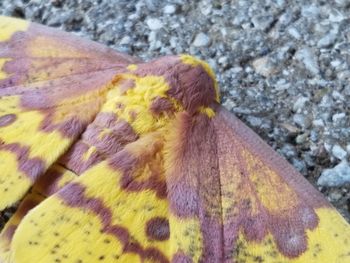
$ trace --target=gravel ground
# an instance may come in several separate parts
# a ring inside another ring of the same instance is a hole
[[[169,1],[151,0],[129,1],[105,0],[74,0],[28,1],[0,0],[0,14],[20,17],[65,30],[108,45],[120,51],[144,58],[145,60],[167,54],[189,53],[209,62],[216,72],[223,96],[222,101],[224,105],[237,115],[286,158],[335,205],[342,214],[350,221],[350,167],[348,162],[350,154],[350,120],[348,103],[350,96],[350,0],[321,1],[309,0],[271,0],[197,1],[181,0]]]

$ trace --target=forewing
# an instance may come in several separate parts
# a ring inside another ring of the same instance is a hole
[[[135,60],[95,43],[46,27],[24,21],[6,17],[0,17],[0,172],[0,210],[16,202],[48,167],[61,156],[94,118],[105,100],[106,94],[111,87],[111,82],[115,75]]]
[[[331,205],[296,171],[254,133],[230,113],[222,107],[218,105],[214,118],[209,118],[203,114],[192,116],[185,114],[179,118],[168,146],[167,186],[170,211],[169,216],[169,223],[171,231],[171,240],[175,239],[172,246],[173,262],[326,262],[348,262],[350,258],[350,227]],[[176,236],[172,235],[178,229],[185,229]],[[184,245],[184,237],[188,239],[188,244]],[[184,231],[191,234],[184,236]]]
[[[288,163],[275,152],[254,133],[230,113],[221,106],[214,121],[217,136],[218,158],[221,176],[224,232],[227,236],[234,232],[236,251],[236,261],[250,261],[258,257],[268,262],[346,262],[350,260],[350,227],[342,217],[324,198],[321,194]],[[235,207],[232,211],[232,200],[236,201]],[[229,239],[225,235],[225,241]]]

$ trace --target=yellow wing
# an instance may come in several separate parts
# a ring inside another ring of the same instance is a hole
[[[6,17],[0,17],[0,185],[0,210],[12,204],[21,198],[29,188],[70,146],[80,135],[97,114],[105,100],[106,92],[113,87],[111,80],[127,65],[136,60],[129,57],[115,52],[98,44],[75,37],[66,33],[24,21]]]
[[[135,142],[130,144],[108,161],[104,161],[88,170],[77,179],[69,184],[56,194],[46,200],[26,216],[16,232],[11,245],[12,253],[11,262],[25,262],[29,259],[33,262],[100,262],[142,262],[167,262],[167,252],[169,233],[169,227],[167,217],[167,203],[165,197],[165,181],[157,174],[160,160],[153,160],[161,145],[157,134],[150,134]],[[134,151],[140,152],[138,157]]]

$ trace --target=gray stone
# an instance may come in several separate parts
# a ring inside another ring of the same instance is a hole
[[[157,0],[144,0],[144,1],[146,4],[146,6],[149,10],[154,12],[158,10],[161,4],[161,1]]]
[[[299,39],[297,40],[301,39],[301,35],[298,30],[294,27],[290,27],[288,30],[288,33],[296,39]]]
[[[259,127],[262,123],[262,122],[261,118],[258,118],[254,116],[248,116],[247,119],[248,123],[253,127]]]
[[[329,196],[332,200],[337,201],[341,199],[343,195],[339,192],[338,191],[334,192],[332,191]]]
[[[334,168],[324,170],[319,178],[317,182],[318,185],[323,186],[334,187],[338,187],[343,186],[350,183],[350,167],[347,161],[345,160],[336,165]]]
[[[298,135],[295,140],[296,143],[299,144],[303,144],[307,141],[308,135],[309,134],[304,133],[299,135]]]
[[[287,158],[291,158],[296,156],[296,151],[294,146],[293,148],[293,146],[289,144],[285,144],[282,148],[280,152]]]
[[[269,58],[267,57],[262,57],[255,60],[254,60],[252,64],[256,72],[266,77],[267,77],[274,73],[275,72],[275,68],[269,60]]]
[[[311,48],[303,48],[299,50],[298,50],[295,56],[296,58],[304,64],[305,68],[315,75],[319,74],[319,67],[316,56],[315,55]]]
[[[306,169],[306,165],[304,161],[302,160],[296,159],[298,158],[293,158],[292,161],[293,166],[301,173],[304,173]]]
[[[336,4],[341,7],[345,7],[349,4],[349,0],[335,0]]]
[[[268,28],[273,21],[274,19],[275,18],[271,15],[260,15],[252,18],[252,22],[254,25],[254,27],[260,30],[264,30]]]
[[[349,80],[350,78],[350,70],[346,70],[339,72],[337,75],[338,78],[342,80]]]
[[[318,41],[317,46],[317,47],[322,48],[327,47],[331,45],[333,45],[336,40],[337,36],[337,31],[332,31],[326,35]]]
[[[207,2],[203,1],[203,2],[202,6],[200,3],[200,9],[202,14],[206,16],[211,14],[213,7],[211,3],[209,2],[211,1]]]
[[[299,97],[295,102],[293,106],[293,110],[296,112],[298,112],[302,110],[307,102],[309,101],[309,98],[305,97]]]
[[[320,9],[317,5],[311,4],[313,5],[303,5],[302,8],[301,15],[306,18],[309,19],[311,19],[317,17],[320,13]]]
[[[334,9],[333,8],[329,14],[329,21],[334,22],[340,22],[344,20],[345,18],[345,16],[338,10]]]
[[[302,114],[295,114],[294,113],[293,118],[294,123],[295,123],[302,128],[305,129],[309,127],[311,123],[310,119],[306,116]]]
[[[120,42],[121,45],[126,45],[130,44],[132,40],[129,36],[126,36],[122,38]]]
[[[324,127],[324,123],[322,119],[317,119],[313,121],[312,124],[317,127]]]

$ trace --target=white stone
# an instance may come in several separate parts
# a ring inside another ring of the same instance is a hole
[[[338,187],[350,183],[350,168],[348,162],[345,159],[333,168],[331,169],[325,169],[322,173],[317,182],[317,184],[321,186]]]
[[[346,117],[346,114],[344,113],[337,113],[332,116],[332,120],[333,122],[337,122]]]
[[[337,37],[337,31],[333,31],[335,30],[331,31],[331,32],[327,34],[323,37],[317,42],[317,47],[321,48],[330,46],[331,45],[334,43]]]
[[[340,22],[344,20],[345,19],[344,15],[339,11],[334,9],[332,10],[331,11],[329,15],[329,20],[332,22]]]
[[[252,66],[253,65],[255,71],[259,74],[266,77],[270,76],[275,71],[275,67],[271,64],[268,57],[266,56],[264,57],[258,58],[252,62]]]
[[[125,36],[121,39],[120,44],[122,45],[126,45],[131,43],[131,38],[129,36]]]
[[[288,29],[288,33],[293,37],[298,40],[301,38],[301,35],[297,29],[293,27],[292,27]]]
[[[174,14],[176,11],[176,6],[172,5],[166,5],[163,10],[164,10],[164,13],[167,14]]]
[[[163,27],[163,23],[160,20],[156,18],[149,18],[146,22],[148,27],[152,30],[155,31],[161,29]]]
[[[330,61],[332,62],[330,63],[332,67],[336,67],[335,68],[341,65],[341,61],[339,60],[332,60],[334,61]]]
[[[324,127],[324,123],[322,119],[317,119],[313,121],[312,124],[317,127]]]
[[[324,147],[328,153],[330,153],[332,148],[332,145],[326,142],[324,143]]]
[[[197,34],[193,42],[193,45],[196,47],[201,47],[208,46],[210,42],[210,38],[205,34],[202,32],[201,32]]]
[[[346,159],[347,153],[342,147],[338,145],[334,145],[332,149],[332,155],[338,159],[341,160],[343,160],[345,157]]]
[[[311,123],[310,119],[306,116],[301,114],[295,114],[294,113],[293,118],[294,123],[295,123],[299,126],[304,129],[309,127]]]

